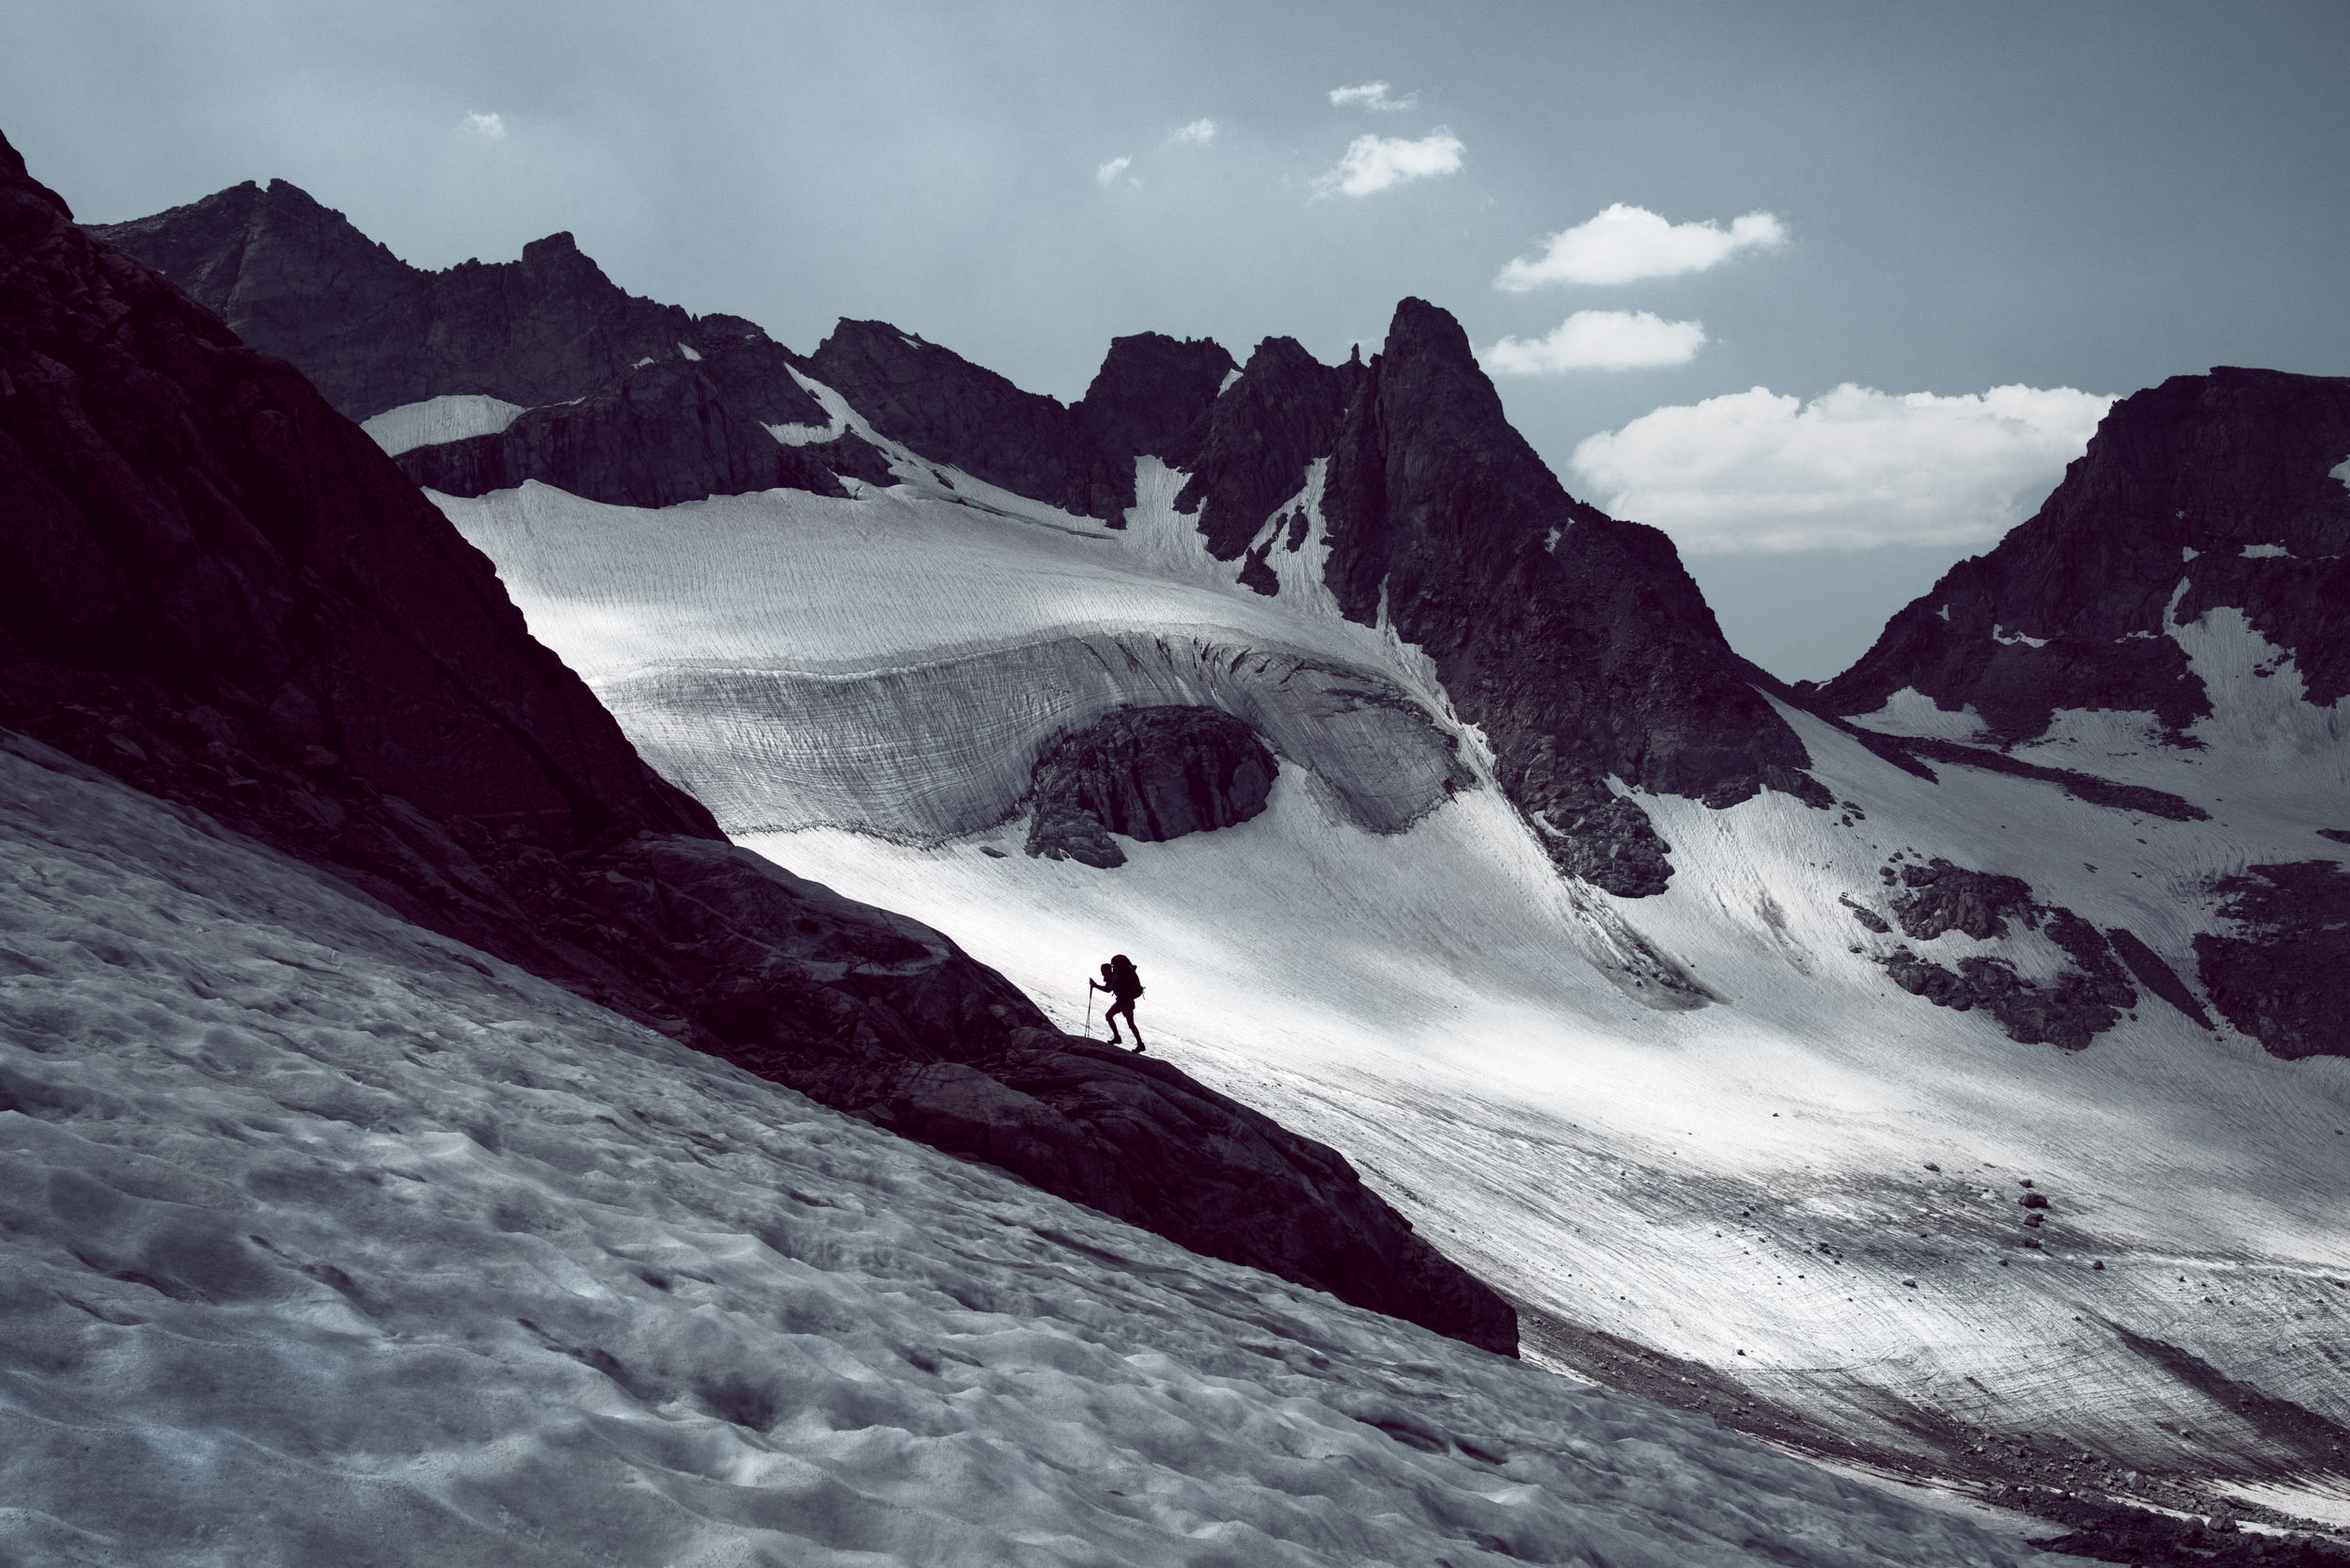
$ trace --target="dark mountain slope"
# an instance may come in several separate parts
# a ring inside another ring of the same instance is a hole
[[[1239,368],[1226,350],[1210,339],[1178,339],[1154,332],[1116,337],[1086,394],[1073,409],[1079,423],[1107,455],[1122,462],[1131,481],[1131,459],[1145,454],[1160,457],[1172,467],[1190,468],[1206,432],[1206,420],[1227,381]]]
[[[2350,690],[2350,488],[2329,472],[2350,456],[2350,380],[2222,368],[2203,376],[2178,376],[2118,402],[2042,510],[1985,555],[1959,563],[1928,593],[1896,615],[1863,659],[1818,690],[1817,702],[1839,714],[1867,714],[1905,686],[1926,694],[1948,711],[1973,705],[1998,741],[2018,742],[2042,734],[2057,708],[2153,712],[2174,732],[2210,713],[2210,698],[2167,629],[2222,604],[2241,607],[2253,626],[2294,655],[2312,701],[2327,705]]]
[[[823,410],[791,377],[797,358],[747,321],[719,314],[701,318],[622,291],[563,232],[529,243],[516,263],[467,262],[437,274],[412,267],[294,185],[275,180],[265,189],[249,182],[160,214],[90,230],[161,271],[256,347],[296,363],[339,411],[353,420],[443,395],[488,395],[532,410],[522,431],[471,441],[463,454],[401,457],[412,477],[462,495],[535,478],[593,499],[645,506],[780,485],[840,494],[834,473],[880,474],[871,450],[859,441],[774,451],[762,424],[823,424]],[[617,437],[644,449],[641,459],[614,458],[608,449]]]
[[[927,927],[835,895],[723,842],[700,806],[650,774],[586,686],[530,635],[490,568],[388,459],[290,365],[246,348],[213,316],[129,256],[92,240],[0,140],[0,723],[343,877],[405,915],[851,1112],[1006,1169],[1185,1244],[1506,1352],[1515,1347],[1512,1310],[1410,1231],[1333,1151],[1296,1137],[1167,1067],[1060,1037],[1022,994]]]
[[[296,363],[337,409],[353,420],[439,395],[478,392],[532,408],[573,399],[622,375],[641,359],[679,360],[681,342],[696,349],[730,395],[746,400],[744,416],[772,422],[822,423],[822,412],[787,373],[793,358],[745,321],[723,316],[701,318],[620,290],[565,232],[530,243],[515,263],[467,262],[436,274],[413,267],[303,191],[279,179],[264,189],[249,182],[152,216],[90,230],[165,274],[251,344]]]
[[[1665,885],[1664,848],[1637,807],[1611,795],[1606,776],[1724,807],[1773,787],[1825,807],[1802,744],[1755,688],[1778,683],[1733,654],[1666,535],[1612,518],[1571,497],[1507,419],[1457,321],[1426,302],[1405,299],[1346,416],[1324,494],[1332,543],[1327,577],[1345,614],[1371,622],[1381,614],[1433,658],[1462,717],[1481,726],[1496,749],[1502,787],[1542,830],[1559,866],[1622,895],[1656,891]]]

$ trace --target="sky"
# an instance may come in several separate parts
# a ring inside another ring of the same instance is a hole
[[[419,266],[513,259],[526,241],[563,228],[632,292],[749,318],[806,352],[842,316],[884,318],[1052,396],[1079,397],[1116,334],[1212,336],[1242,357],[1265,336],[1292,336],[1326,360],[1377,348],[1398,298],[1424,296],[1461,318],[1516,423],[1574,494],[1671,533],[1737,649],[1785,678],[1825,678],[1861,653],[1891,611],[2035,510],[2113,397],[2220,363],[2350,374],[2344,258],[2350,255],[2350,8],[2335,4],[1020,4],[414,0],[396,8],[258,0],[0,0],[0,128],[87,222],[136,217],[248,179],[288,178]]]

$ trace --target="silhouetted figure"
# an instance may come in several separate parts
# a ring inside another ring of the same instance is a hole
[[[1116,1022],[1122,1012],[1135,1039],[1134,1051],[1138,1055],[1146,1049],[1134,1011],[1136,1000],[1143,995],[1144,989],[1135,966],[1126,955],[1119,954],[1101,965],[1101,981],[1088,980],[1090,990],[1109,993],[1116,999],[1104,1016],[1110,1029],[1110,1043],[1123,1043]]]

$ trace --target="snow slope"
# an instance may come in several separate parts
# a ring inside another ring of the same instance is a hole
[[[2006,1563],[2029,1555],[2007,1541],[1765,1450],[1704,1419],[1561,1379],[1168,1244],[817,1106],[377,909],[321,876],[24,742],[0,737],[0,1528],[10,1563],[958,1564]]]
[[[1929,785],[1805,714],[1788,713],[1846,811],[1820,812],[1771,792],[1720,813],[1671,797],[1645,801],[1673,850],[1673,889],[1631,902],[1562,882],[1496,790],[1473,786],[1385,835],[1343,808],[1325,766],[1285,766],[1267,814],[1236,829],[1132,849],[1118,872],[1025,858],[1017,823],[909,833],[900,802],[928,794],[1003,796],[1073,703],[1136,699],[1077,658],[1006,685],[979,677],[1003,651],[1172,638],[1322,659],[1403,693],[1478,778],[1483,755],[1412,649],[1337,617],[1314,578],[1319,542],[1272,556],[1285,585],[1277,599],[1241,590],[1170,507],[1176,478],[1146,460],[1131,527],[1120,534],[905,486],[845,503],[782,492],[645,512],[590,505],[539,486],[443,507],[494,560],[535,631],[594,683],[649,755],[768,855],[854,894],[932,922],[1080,1027],[1086,974],[1110,949],[1134,954],[1152,987],[1142,1012],[1155,1050],[1348,1154],[1441,1246],[1526,1304],[1536,1355],[1643,1377],[1672,1396],[1821,1448],[1963,1473],[1973,1451],[2023,1433],[2098,1454],[2100,1466],[2328,1496],[2346,1485],[2327,1446],[2350,1435],[2345,1350],[2350,1061],[2280,1062],[2234,1035],[2212,1036],[2153,996],[2088,1051],[2071,1056],[1896,992],[1873,960],[1898,939],[1872,935],[1839,899],[1884,909],[1878,869],[1896,852],[2018,875],[2102,925],[2126,925],[2186,973],[2199,887],[2215,872],[2325,842],[2274,810],[2186,824],[2086,806],[2047,784],[1952,767]],[[2028,976],[2054,974],[2062,955],[2038,933],[1983,944],[1956,933],[1913,947],[1929,958],[1998,950]],[[717,669],[769,684],[698,685],[705,705],[643,698]],[[2055,1201],[2050,1226],[2027,1231],[2016,1201],[2026,1176]],[[791,751],[857,758],[822,779]],[[797,705],[819,679],[838,699]]]

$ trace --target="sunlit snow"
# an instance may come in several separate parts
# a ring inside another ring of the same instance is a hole
[[[2270,1439],[2245,1413],[2181,1380],[2142,1348],[2173,1345],[2276,1397],[2350,1421],[2338,1347],[2350,1299],[2326,1282],[2348,1266],[2350,1061],[2278,1061],[2230,1030],[2212,1035],[2154,996],[2082,1054],[2013,1042],[1988,1017],[1936,1009],[1895,990],[1875,960],[1890,948],[1840,900],[1884,908],[1878,871],[1896,853],[2016,875],[2101,925],[2126,927],[2186,975],[2214,876],[2326,850],[2284,801],[2189,824],[2084,805],[2050,784],[1953,767],[1928,784],[1807,714],[1788,713],[1849,819],[1771,792],[1722,812],[1676,797],[1642,798],[1674,854],[1668,894],[1623,902],[1560,879],[1498,792],[1473,783],[1398,834],[1371,832],[1289,744],[1270,810],[1238,828],[1130,850],[1118,871],[1026,858],[1017,820],[935,841],[892,826],[907,792],[1010,789],[1076,687],[1129,701],[1127,680],[1069,663],[982,687],[938,672],[1000,669],[1002,650],[1194,639],[1230,653],[1311,654],[1400,690],[1482,779],[1482,740],[1454,717],[1426,659],[1385,630],[1342,620],[1319,582],[1319,472],[1297,499],[1313,524],[1305,551],[1271,550],[1280,595],[1249,593],[1170,505],[1182,478],[1145,459],[1124,532],[919,479],[850,502],[782,491],[647,512],[588,504],[540,486],[442,506],[494,560],[536,633],[591,680],[648,754],[716,807],[723,823],[794,870],[936,924],[1080,1028],[1090,968],[1111,950],[1133,953],[1151,986],[1141,1012],[1154,1050],[1346,1152],[1445,1249],[1529,1306],[1529,1350],[1572,1361],[1573,1335],[1593,1330],[1687,1359],[1770,1407],[1882,1451],[1907,1451],[1913,1419],[2057,1435],[2141,1461],[2247,1475],[2269,1464]],[[792,831],[771,834],[811,773],[744,734],[787,735],[812,715],[825,743],[894,759],[860,808],[849,769]],[[728,698],[710,671],[822,678],[860,694],[820,711]],[[1956,933],[1913,947],[1938,961],[1996,950],[2029,977],[2055,974],[2062,954],[2041,933],[1986,945]],[[1910,692],[1868,722],[1966,739],[1981,721]],[[2214,616],[2176,633],[2197,659],[2238,664],[2252,653]],[[2056,1199],[2044,1231],[2019,1228],[2015,1183],[2029,1175]],[[699,682],[709,704],[637,702],[661,682]],[[989,745],[904,745],[906,735],[981,736]],[[1680,970],[1716,999],[1658,983]]]
[[[0,1516],[9,1560],[50,1563],[829,1564],[1344,1564],[1480,1562],[1994,1564],[2023,1556],[2013,1544],[1643,1402],[1560,1379],[1174,1246],[828,1111],[390,916],[325,879],[25,744],[0,745]]]

